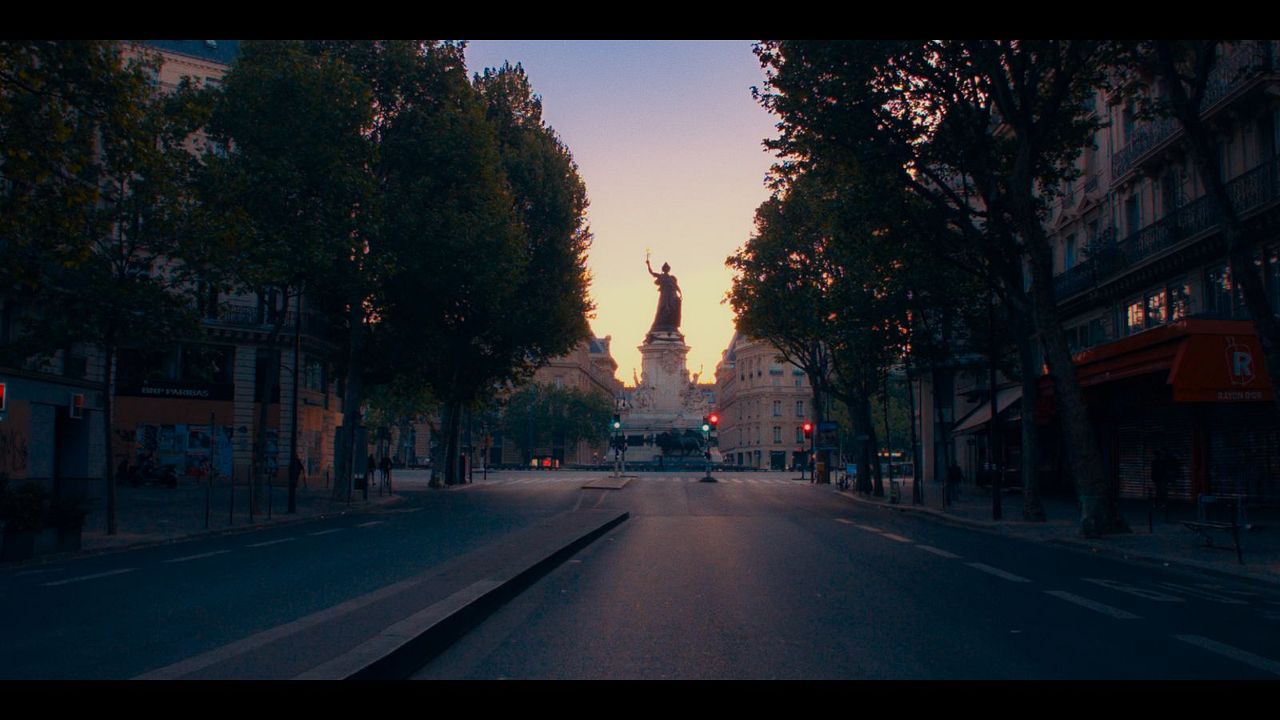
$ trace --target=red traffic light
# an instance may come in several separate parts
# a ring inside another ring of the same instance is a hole
[[[813,424],[809,422],[805,422],[802,426],[804,437],[808,438],[812,436]]]
[[[718,413],[711,413],[708,417],[708,421],[712,428],[715,428],[718,424],[720,418],[719,417]]]

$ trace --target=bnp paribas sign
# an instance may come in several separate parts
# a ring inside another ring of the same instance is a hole
[[[117,388],[117,395],[124,396],[147,397],[162,399],[229,401],[234,400],[234,385],[230,383],[203,383],[161,380],[147,380],[135,385],[122,385]]]

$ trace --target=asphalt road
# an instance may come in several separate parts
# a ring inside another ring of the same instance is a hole
[[[583,476],[548,475],[537,485],[477,485],[450,491],[404,492],[404,501],[388,509],[35,566],[0,570],[0,679],[127,679],[289,622],[400,581],[574,506]]]
[[[648,475],[598,499],[601,507],[627,509],[632,517],[520,595],[416,674],[417,679],[988,679],[1274,679],[1280,675],[1280,592],[1273,587],[1189,575],[1116,561],[1057,546],[1021,541],[853,503],[826,487],[779,480],[780,476],[746,475],[711,484],[688,478]]]

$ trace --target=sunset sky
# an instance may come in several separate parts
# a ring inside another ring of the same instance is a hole
[[[595,239],[588,259],[597,311],[591,327],[597,336],[612,335],[612,352],[619,365],[618,377],[629,385],[641,369],[638,348],[654,317],[659,292],[644,267],[645,248],[650,249],[655,272],[668,261],[684,295],[682,329],[690,349],[688,364],[691,374],[703,370],[702,380],[713,381],[715,366],[733,334],[733,315],[724,298],[733,277],[723,261],[750,237],[754,210],[769,195],[763,183],[772,159],[760,143],[775,134],[773,118],[753,100],[750,87],[763,85],[764,74],[747,41],[481,41],[469,41],[466,54],[471,72],[501,65],[504,60],[521,63],[542,100],[544,121],[555,129],[577,161],[591,201],[589,220]]]

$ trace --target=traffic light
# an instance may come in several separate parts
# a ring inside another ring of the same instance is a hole
[[[0,383],[0,412],[4,412],[6,405],[6,383]]]
[[[711,429],[716,429],[720,418],[718,414],[714,412],[707,416],[707,419]]]
[[[611,428],[615,431],[621,430],[622,425],[621,420],[619,414],[614,414],[612,419]]]
[[[813,429],[813,424],[810,422],[805,422],[802,426],[804,437],[807,439],[812,437]]]
[[[710,416],[704,416],[701,427],[702,432],[709,433],[711,429],[712,425],[710,418]]]

